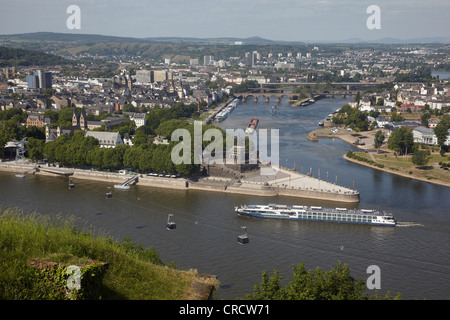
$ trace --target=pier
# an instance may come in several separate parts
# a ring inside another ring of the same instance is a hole
[[[137,175],[126,180],[126,181],[119,185],[115,185],[114,187],[118,189],[130,189],[130,184],[137,183],[138,179],[139,176]]]
[[[31,169],[15,175],[17,176],[15,177],[22,177],[20,178],[26,177],[24,176],[28,173],[33,173],[33,175],[35,171],[36,172],[38,168],[36,167],[35,167]]]

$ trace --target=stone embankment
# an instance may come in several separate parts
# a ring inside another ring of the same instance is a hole
[[[138,174],[137,185],[142,186],[183,190],[197,190],[228,193],[252,195],[265,197],[284,196],[325,200],[344,202],[359,202],[359,194],[357,191],[306,175],[301,174],[293,170],[280,167],[275,176],[267,176],[255,175],[249,178],[233,179],[214,177],[201,177],[195,180],[191,179],[181,178],[158,177]],[[108,172],[67,168],[48,167],[44,166],[40,168],[32,164],[17,164],[13,161],[0,163],[0,170],[22,174],[22,173],[43,175],[52,176],[69,176],[74,179],[82,179],[106,182],[116,184],[120,184],[124,182],[132,176],[131,174],[121,174],[114,172]],[[36,167],[36,170],[30,170]]]

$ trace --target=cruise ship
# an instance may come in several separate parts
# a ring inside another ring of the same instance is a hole
[[[397,222],[396,218],[390,214],[375,210],[338,208],[332,209],[313,206],[308,207],[306,206],[269,204],[267,205],[243,205],[240,207],[234,207],[238,215],[262,218],[297,220],[334,222],[386,226],[396,226]]]
[[[237,106],[240,102],[240,100],[238,99],[234,99],[229,105],[233,107],[233,108],[237,107]]]
[[[229,113],[228,110],[224,110],[220,111],[215,117],[215,120],[219,122],[221,122],[225,120],[228,116]]]

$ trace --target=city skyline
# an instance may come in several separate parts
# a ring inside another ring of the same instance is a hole
[[[359,39],[365,41],[375,41],[386,38],[393,38],[403,40],[426,38],[448,38],[450,3],[442,0],[420,1],[364,1],[336,0],[308,1],[282,0],[274,2],[266,0],[250,0],[245,2],[234,0],[207,1],[203,0],[190,1],[168,0],[163,2],[132,0],[125,2],[114,0],[50,0],[37,2],[28,0],[20,0],[8,3],[4,0],[0,0],[3,9],[0,15],[0,34],[12,34],[38,32],[48,32],[90,34],[138,38],[161,37],[221,38],[226,37],[243,39],[254,36],[277,41],[343,41],[353,39]],[[71,14],[66,11],[71,4],[80,7],[80,29],[69,29],[66,23]],[[380,8],[380,29],[369,29],[366,22],[371,16],[366,9],[373,4]]]

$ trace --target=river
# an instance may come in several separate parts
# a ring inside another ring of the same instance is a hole
[[[300,204],[343,207],[342,203],[283,197],[265,198],[255,196],[188,190],[173,190],[136,186],[127,191],[114,190],[112,199],[105,199],[105,192],[110,184],[78,179],[75,189],[69,190],[66,179],[43,176],[27,176],[21,179],[10,173],[0,172],[0,205],[18,207],[51,215],[71,215],[78,218],[81,225],[106,234],[118,241],[129,235],[132,240],[156,249],[165,263],[174,262],[179,269],[196,269],[200,272],[217,275],[221,285],[217,292],[218,299],[236,299],[252,292],[254,285],[260,283],[262,272],[277,269],[288,281],[292,273],[292,266],[303,262],[307,268],[329,270],[339,262],[348,264],[352,275],[357,278],[368,279],[367,267],[378,265],[381,271],[381,292],[400,293],[403,299],[450,299],[450,194],[448,188],[397,176],[348,162],[341,156],[354,147],[338,139],[321,139],[316,143],[306,140],[306,134],[317,127],[317,122],[346,103],[345,99],[323,99],[307,107],[291,107],[286,100],[281,100],[277,114],[272,115],[270,107],[278,102],[255,102],[250,99],[245,103],[241,103],[219,127],[226,128],[245,128],[252,117],[260,118],[259,129],[279,128],[281,165],[301,170],[358,190],[362,201],[352,207],[382,209],[393,213],[400,222],[396,228],[318,222],[284,221],[239,217],[234,212],[234,207],[241,204],[266,203]],[[251,243],[244,245],[237,244],[237,236],[243,233],[242,226],[246,226]],[[170,220],[176,222],[178,228],[169,231],[164,227],[169,213],[173,215]]]

